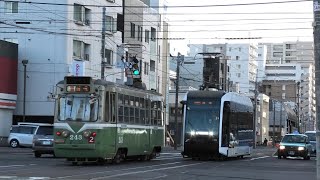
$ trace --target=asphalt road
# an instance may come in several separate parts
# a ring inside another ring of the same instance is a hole
[[[70,179],[85,180],[89,179],[94,180],[106,179],[127,180],[152,180],[156,179],[181,180],[243,180],[275,180],[280,179],[301,180],[311,180],[316,179],[316,162],[314,157],[310,160],[306,160],[294,158],[290,159],[278,159],[272,156],[273,151],[261,149],[250,156],[243,159],[236,159],[224,161],[194,161],[190,159],[184,159],[178,151],[165,151],[161,156],[154,160],[141,162],[135,161],[131,161],[116,165],[109,164],[105,165],[96,165],[92,164],[86,165],[74,166],[62,159],[53,158],[49,155],[39,158],[35,158],[29,149],[15,150],[1,148],[0,153],[0,179],[34,180],[45,179]]]

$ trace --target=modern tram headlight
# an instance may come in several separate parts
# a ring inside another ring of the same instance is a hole
[[[281,150],[285,149],[285,146],[282,145],[278,148]]]
[[[197,133],[194,131],[192,131],[190,132],[191,136],[193,136]]]
[[[298,147],[298,151],[303,151],[304,149],[304,147]]]

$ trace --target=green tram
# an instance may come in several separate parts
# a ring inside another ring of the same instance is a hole
[[[154,158],[160,153],[164,143],[163,100],[162,95],[153,91],[139,89],[102,80],[94,80],[90,77],[78,77],[68,76],[57,84],[57,93],[55,106],[54,127],[54,152],[57,157],[65,158],[74,165],[80,162],[108,162],[119,163],[126,159],[131,158],[143,160],[149,160]]]

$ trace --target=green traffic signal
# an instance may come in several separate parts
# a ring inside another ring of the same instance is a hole
[[[134,70],[133,73],[133,75],[139,75],[139,73],[140,75],[139,70]]]

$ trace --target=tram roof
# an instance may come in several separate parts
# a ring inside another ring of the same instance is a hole
[[[199,90],[197,91],[189,91],[187,95],[189,99],[190,98],[220,98],[226,93],[223,91],[209,91]]]
[[[133,90],[136,91],[144,92],[148,91],[146,92],[156,95],[162,96],[162,94],[151,90],[145,90],[129,86],[116,83],[109,81],[98,79],[93,79],[93,83],[96,85],[111,86],[127,89]],[[64,84],[64,80],[62,80],[57,83],[58,84]]]

